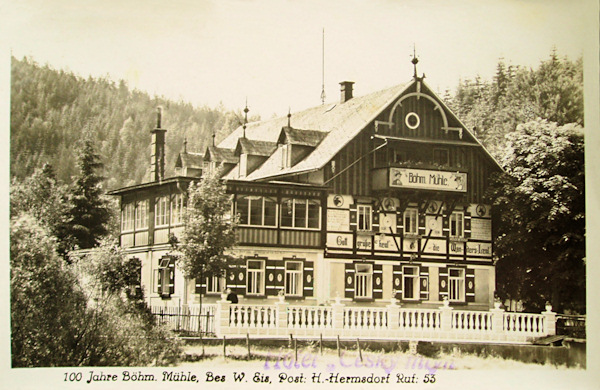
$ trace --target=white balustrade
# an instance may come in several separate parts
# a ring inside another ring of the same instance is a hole
[[[277,311],[276,306],[264,305],[231,305],[229,313],[229,326],[233,328],[275,328],[277,325]]]
[[[323,329],[332,327],[332,308],[324,306],[288,306],[287,318],[288,328],[295,329]]]
[[[440,311],[433,309],[399,309],[399,329],[417,329],[426,330],[439,329],[441,325]]]
[[[493,314],[491,312],[473,311],[457,310],[452,312],[451,317],[451,329],[460,331],[481,332],[492,332],[492,318]]]
[[[344,328],[349,329],[367,330],[378,329],[387,329],[388,324],[387,321],[387,308],[359,307],[345,307],[343,312],[344,322]]]
[[[505,313],[503,319],[503,330],[506,332],[528,334],[532,336],[545,335],[544,322],[544,315],[525,313]]]

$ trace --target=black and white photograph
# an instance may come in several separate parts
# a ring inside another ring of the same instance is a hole
[[[126,1],[25,0],[0,3],[3,148],[4,273],[1,382],[12,388],[233,388],[240,387],[328,388],[332,386],[438,388],[596,388],[597,309],[599,178],[594,171],[600,121],[598,1],[353,0],[349,1],[222,0]]]

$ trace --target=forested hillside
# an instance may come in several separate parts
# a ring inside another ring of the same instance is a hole
[[[72,73],[36,64],[33,60],[26,58],[19,60],[12,58],[11,82],[11,176],[20,180],[32,174],[35,169],[49,162],[54,168],[58,179],[68,184],[76,173],[76,146],[86,132],[91,132],[95,147],[104,164],[104,171],[99,173],[106,178],[104,185],[107,189],[139,183],[146,179],[146,172],[149,166],[150,131],[156,126],[156,106],[163,106],[162,127],[167,129],[166,175],[172,175],[176,157],[182,147],[184,138],[188,138],[188,151],[203,151],[212,139],[211,134],[216,131],[217,142],[240,124],[241,112],[228,111],[223,108],[195,107],[188,103],[171,101],[162,97],[151,97],[147,93],[129,89],[124,81],[116,82],[103,78],[83,78]]]
[[[573,123],[583,126],[583,62],[581,58],[573,61],[567,58],[560,58],[554,50],[546,61],[541,62],[537,70],[519,66],[507,65],[503,60],[499,61],[494,78],[490,81],[483,80],[479,77],[460,81],[453,98],[448,92],[446,97],[450,106],[468,128],[473,130],[477,137],[495,157],[501,158],[506,144],[506,135],[516,130],[517,126],[539,118],[562,125]]]

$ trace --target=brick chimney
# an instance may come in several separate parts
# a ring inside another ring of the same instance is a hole
[[[150,181],[160,181],[164,179],[165,151],[165,134],[167,130],[161,128],[161,123],[162,111],[161,107],[157,107],[157,119],[156,128],[151,131],[152,136],[151,143],[151,170]]]
[[[341,90],[341,96],[340,103],[343,103],[353,98],[353,86],[354,82],[350,81],[342,81],[344,82],[340,82]]]

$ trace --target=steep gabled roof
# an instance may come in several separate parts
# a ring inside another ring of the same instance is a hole
[[[208,146],[206,152],[204,155],[204,161],[212,161],[218,163],[227,163],[236,164],[239,162],[239,158],[234,155],[234,148],[225,148],[212,146]]]
[[[412,83],[407,83],[359,97],[353,98],[343,103],[326,104],[295,113],[291,116],[291,123],[294,128],[307,129],[328,133],[323,139],[307,157],[293,167],[281,169],[281,157],[276,149],[272,156],[257,169],[244,179],[249,180],[254,180],[283,175],[306,172],[322,168],[329,161],[362,130],[365,126],[376,118],[385,108],[405,91]],[[248,123],[245,131],[247,139],[276,143],[281,133],[281,129],[287,126],[288,117],[282,117],[260,122]],[[219,144],[219,147],[231,148],[236,147],[243,133],[241,126],[233,132]]]
[[[235,149],[234,154],[236,157],[243,153],[250,155],[257,156],[264,156],[268,157],[274,152],[277,147],[276,142],[263,141],[259,140],[255,140],[242,137],[239,139]]]
[[[187,152],[182,152],[178,156],[175,167],[178,168],[185,168],[183,167],[201,169],[203,166],[204,154]]]
[[[280,135],[278,139],[278,143],[285,143],[287,140],[287,143],[295,145],[301,145],[306,146],[315,147],[326,137],[328,133],[324,131],[316,130],[310,130],[298,129],[287,126],[281,129]]]

